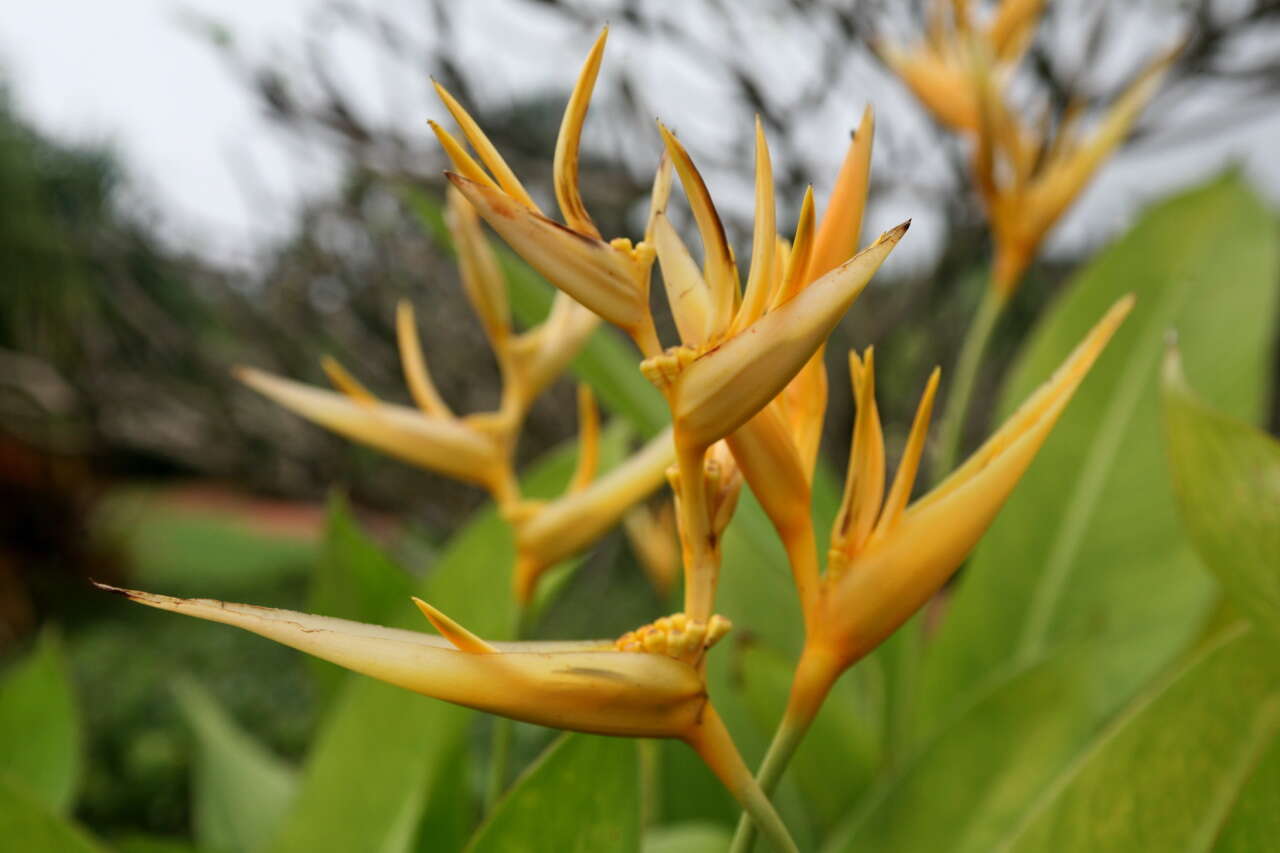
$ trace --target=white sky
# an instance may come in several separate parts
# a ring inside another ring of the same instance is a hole
[[[208,47],[178,25],[184,8],[227,22],[247,55],[298,47],[313,0],[187,0],[116,0],[110,4],[79,0],[10,2],[0,20],[0,68],[5,69],[20,111],[46,130],[66,139],[110,141],[124,157],[126,168],[172,241],[226,259],[247,261],[256,249],[284,231],[297,198],[330,185],[335,170],[320,151],[299,151],[269,125],[245,90]],[[1135,151],[1108,166],[1057,232],[1049,249],[1100,240],[1125,223],[1142,203],[1222,168],[1226,162],[1240,162],[1275,204],[1280,198],[1280,110],[1263,120],[1175,150]],[[503,14],[503,0],[472,0],[464,9],[475,25],[464,28],[463,61],[487,64],[486,89],[495,93],[569,86],[588,44],[579,33],[565,33],[537,13]],[[426,79],[412,78],[360,45],[334,42],[331,55],[339,78],[370,94],[365,106],[374,117],[427,136],[424,118],[440,113],[428,96]],[[612,39],[600,87],[607,86],[609,63],[641,62],[663,98],[664,117],[680,129],[694,153],[731,130],[707,119],[706,98],[714,96],[714,83],[682,73],[677,62],[632,50],[624,36]],[[847,116],[818,116],[803,138],[841,139],[868,97],[876,101],[882,129],[906,95],[893,84],[863,75],[849,83],[851,107]],[[914,216],[913,239],[926,256],[931,239],[929,214],[909,198],[894,198],[871,212],[871,229]],[[748,29],[765,63],[804,62],[803,45],[769,29],[767,17]],[[411,0],[378,3],[383,12],[403,7],[405,29],[425,32],[422,7]],[[262,192],[245,193],[246,174]],[[832,174],[842,150],[831,147]],[[723,187],[724,196],[741,195],[739,187]],[[820,197],[826,176],[816,175]]]

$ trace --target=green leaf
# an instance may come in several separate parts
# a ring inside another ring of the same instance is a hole
[[[270,849],[279,853],[310,853],[316,849],[357,850],[385,853],[410,849],[427,800],[443,786],[458,784],[443,773],[474,712],[415,694],[369,678],[348,678],[326,717],[305,766],[299,793]],[[511,636],[515,619],[510,574],[515,552],[510,530],[492,508],[487,508],[450,540],[418,593],[482,637],[500,639]],[[522,482],[531,497],[557,494],[571,474],[574,458],[572,447],[552,453]],[[421,616],[408,600],[390,622],[399,627],[424,628]]]
[[[1276,739],[1280,729],[1280,673],[1270,660],[1275,652],[1250,629],[1232,631],[1130,707],[1077,761],[1064,771],[1000,850],[1013,851],[1087,850],[1093,853],[1214,849],[1219,838],[1235,846],[1259,828],[1275,822]],[[1261,810],[1261,824],[1250,825],[1250,815]]]
[[[413,594],[413,579],[370,540],[351,516],[349,505],[341,493],[334,491],[330,497],[324,542],[310,583],[308,607],[309,612],[381,625]],[[349,673],[333,664],[312,658],[311,663],[324,693],[331,696]]]
[[[1029,804],[1096,730],[1102,719],[1085,662],[1074,655],[1044,661],[1012,674],[970,706],[962,710],[894,776],[885,780],[828,846],[829,851],[960,851],[984,853],[1011,829]]]
[[[1213,403],[1234,416],[1255,420],[1262,410],[1270,349],[1275,332],[1278,271],[1274,220],[1237,175],[1230,175],[1152,208],[1132,231],[1100,254],[1076,279],[1032,334],[1003,393],[1001,411],[1008,413],[1044,379],[1112,303],[1127,291],[1137,294],[1137,306],[1103,354],[961,578],[945,623],[927,653],[917,709],[922,735],[936,725],[939,716],[1011,663],[1028,663],[1053,648],[1104,637],[1092,662],[1102,695],[1122,700],[1178,656],[1192,641],[1213,604],[1216,590],[1180,532],[1162,449],[1157,373],[1166,329],[1177,327],[1187,352],[1195,352],[1214,377]]]
[[[571,367],[577,377],[592,387],[604,407],[625,418],[645,437],[650,437],[665,427],[670,419],[666,405],[660,393],[639,371],[640,355],[614,328],[602,326],[591,337]],[[527,327],[540,323],[548,315],[555,289],[514,253],[501,244],[495,243],[495,249],[508,284],[508,293],[512,312],[517,321]],[[406,187],[403,192],[406,200],[433,239],[452,252],[452,240],[446,227],[440,203],[416,188]]]
[[[638,773],[635,743],[628,739],[566,733],[557,739],[499,803],[465,849],[470,853],[534,853],[538,851],[557,853],[639,850],[640,829]]]
[[[9,773],[53,812],[68,813],[73,805],[82,762],[81,751],[80,717],[61,641],[55,631],[45,630],[31,653],[8,670],[0,684],[0,773]]]
[[[1248,779],[1238,791],[1230,811],[1220,826],[1212,849],[1217,853],[1256,853],[1274,845],[1280,834],[1280,810],[1276,807],[1280,799],[1280,737],[1274,738]]]
[[[454,746],[454,753],[442,762],[438,775],[442,780],[453,780],[453,784],[436,785],[427,801],[416,834],[417,840],[416,853],[438,853],[461,850],[471,834],[477,818],[478,808],[468,784],[459,784],[459,780],[469,780],[473,765],[473,757],[466,739],[458,739]]]
[[[197,752],[194,770],[192,811],[196,841],[202,846],[217,850],[247,851],[259,849],[277,828],[297,788],[296,774],[288,765],[253,740],[230,719],[211,696],[191,680],[182,680],[175,684],[174,691],[181,710],[196,738]]]
[[[113,494],[94,520],[123,541],[127,547],[131,581],[141,587],[165,589],[173,594],[236,599],[262,589],[264,585],[300,577],[315,563],[315,544],[297,535],[271,531],[253,523],[251,505],[234,510],[179,503],[163,491],[130,489]]]
[[[1171,351],[1165,363],[1164,398],[1169,461],[1181,516],[1194,548],[1237,606],[1265,631],[1280,638],[1280,442],[1240,420],[1223,414],[1201,402],[1185,382],[1176,352]]]
[[[716,823],[691,822],[656,827],[645,832],[641,849],[643,853],[721,853],[729,848],[733,835],[730,830]]]
[[[29,853],[100,853],[101,848],[77,827],[52,812],[48,803],[5,772],[0,772],[0,836],[4,849]]]

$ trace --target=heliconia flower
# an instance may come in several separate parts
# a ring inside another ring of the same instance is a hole
[[[781,822],[752,777],[710,701],[699,662],[705,653],[731,626],[719,615],[702,624],[676,613],[615,640],[492,643],[478,637],[423,600],[413,600],[441,636],[304,613],[204,599],[185,599],[97,585],[143,605],[238,627],[360,673],[444,701],[538,725],[604,735],[681,739],[695,749],[733,794],[786,850],[795,850]]]
[[[1084,377],[1130,310],[1134,300],[1130,295],[1112,306],[1052,376],[963,464],[929,493],[907,506],[923,449],[938,378],[936,369],[928,382],[892,485],[886,497],[884,446],[875,402],[873,353],[851,354],[851,370],[857,409],[846,489],[832,532],[828,568],[813,599],[806,604],[807,636],[801,669],[824,670],[830,680],[881,643],[942,586],[978,542],[1034,458]]]
[[[567,366],[599,323],[599,318],[567,297],[556,298],[546,321],[519,335],[512,330],[505,279],[471,205],[454,190],[447,195],[446,220],[457,252],[463,288],[487,335],[504,380],[498,411],[456,416],[439,393],[431,377],[421,345],[412,306],[403,299],[397,307],[396,324],[399,351],[407,388],[418,410],[380,400],[334,360],[326,358],[322,365],[338,392],[315,388],[251,368],[238,369],[237,375],[246,384],[290,410],[329,429],[430,470],[487,488],[501,504],[519,496],[510,467],[510,453],[518,430],[532,402]]]
[[[1076,133],[1077,108],[1069,112],[1052,140],[1029,130],[1010,112],[991,77],[980,66],[975,74],[981,116],[974,159],[975,180],[988,213],[996,247],[992,284],[998,296],[1006,299],[1013,293],[1044,238],[1080,194],[1109,155],[1125,140],[1141,113],[1158,90],[1163,77],[1177,55],[1176,49],[1154,60],[1132,83],[1107,111],[1091,134],[1081,137]]]
[[[805,622],[805,642],[792,682],[787,708],[757,776],[763,790],[771,793],[839,675],[891,635],[945,583],[981,538],[1032,461],[1092,365],[1134,304],[1130,295],[1114,304],[1050,378],[1039,387],[988,441],[934,490],[907,506],[923,448],[939,377],[937,369],[929,378],[893,483],[886,498],[883,437],[875,402],[873,352],[850,356],[851,376],[857,408],[848,475],[842,503],[834,523],[827,572],[800,593]],[[732,849],[751,850],[752,819],[744,816]]]
[[[874,44],[875,51],[940,123],[955,131],[977,134],[981,121],[978,98],[972,82],[972,56],[976,51],[988,55],[995,66],[993,71],[1002,80],[1025,51],[1043,9],[1044,0],[1001,0],[985,29],[975,22],[968,3],[961,0],[935,0],[932,5],[925,41],[907,51],[882,39]]]
[[[909,226],[907,222],[883,234],[873,245],[812,280],[807,275],[813,251],[814,216],[811,190],[806,196],[794,243],[781,253],[776,235],[772,177],[767,144],[757,120],[756,211],[752,259],[745,289],[740,291],[737,270],[718,214],[699,172],[680,142],[664,127],[660,127],[668,156],[685,189],[704,246],[705,261],[700,269],[658,205],[650,227],[683,344],[645,361],[641,369],[668,398],[678,443],[704,448],[738,429],[774,399],[808,363]],[[785,255],[785,264],[776,263],[779,255]]]
[[[626,237],[606,242],[585,209],[578,185],[578,164],[581,135],[594,85],[600,68],[608,32],[605,27],[588,56],[565,111],[556,145],[553,176],[557,200],[565,225],[546,218],[476,122],[452,96],[437,83],[436,90],[482,163],[477,163],[451,134],[433,122],[432,127],[456,170],[445,175],[487,221],[520,256],[558,288],[601,317],[628,332],[647,355],[661,350],[648,308],[649,277],[655,253],[645,242],[634,246]]]

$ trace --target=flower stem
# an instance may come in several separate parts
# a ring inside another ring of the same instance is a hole
[[[1003,311],[1005,300],[997,294],[994,288],[987,288],[963,341],[950,391],[947,395],[945,411],[941,420],[933,476],[933,481],[939,481],[954,469],[961,447],[964,429],[979,367],[997,322]]]
[[[829,692],[842,670],[834,659],[806,647],[797,668],[786,710],[766,754],[756,778],[763,796],[771,796]],[[741,817],[730,848],[730,853],[749,853],[753,847],[757,829],[755,815],[745,811]]]
[[[661,742],[654,739],[641,738],[636,740],[638,755],[640,781],[640,820],[642,828],[647,828],[656,824],[660,816],[661,776]]]
[[[744,819],[758,827],[780,853],[798,853],[798,848],[766,794],[757,783],[743,762],[727,730],[713,707],[707,704],[701,723],[687,741],[698,753],[744,809]]]

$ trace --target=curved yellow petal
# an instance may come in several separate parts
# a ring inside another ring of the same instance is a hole
[[[103,586],[144,605],[238,627],[360,673],[438,699],[532,723],[592,733],[629,736],[682,737],[692,730],[707,701],[701,678],[693,667],[664,655],[616,651],[600,643],[492,644],[495,653],[480,654],[458,650],[445,638],[309,614],[202,599],[183,599]]]
[[[578,184],[579,151],[581,136],[591,96],[599,71],[608,34],[607,25],[598,37],[585,62],[564,113],[555,148],[553,171],[553,180],[556,198],[568,228],[599,239],[600,235],[583,204]]]
[[[539,328],[533,331],[537,344],[528,360],[518,362],[515,367],[524,372],[526,386],[523,391],[530,402],[564,372],[570,362],[577,356],[599,324],[600,317],[562,291],[557,291],[547,318]]]
[[[660,121],[658,126],[666,150],[682,183],[701,237],[705,254],[704,277],[711,291],[713,333],[726,331],[738,300],[738,274],[722,223],[703,179],[683,145]]]
[[[1044,5],[1044,0],[1001,0],[987,30],[987,40],[995,57],[1006,64],[1016,62],[1030,42]]]
[[[646,498],[663,484],[666,471],[675,458],[670,429],[666,429],[617,467],[607,472],[584,489],[543,505],[526,520],[515,525],[518,557],[515,580],[517,598],[523,602],[528,600],[541,573],[557,563],[574,555],[597,540],[616,524],[630,508]]]
[[[337,390],[358,403],[368,406],[375,406],[380,402],[376,396],[347,370],[341,363],[331,356],[325,355],[321,361],[321,366],[326,375]]]
[[[327,391],[252,369],[242,369],[236,372],[242,381],[282,406],[328,429],[417,465],[468,482],[490,485],[501,475],[502,461],[494,445],[455,420],[426,415],[415,409],[388,403],[364,404],[337,393]]]
[[[1092,176],[1110,154],[1121,145],[1146,106],[1158,90],[1166,72],[1176,57],[1177,52],[1169,52],[1149,65],[1109,109],[1101,124],[1085,142],[1049,164],[1028,195],[1027,203],[1030,215],[1041,235],[1050,228],[1083,190]]]
[[[464,291],[492,344],[497,348],[511,335],[511,321],[506,282],[493,249],[482,231],[476,211],[456,188],[449,187],[446,194],[446,219],[456,250]]]
[[[756,116],[756,130],[755,213],[751,262],[743,301],[733,319],[730,335],[755,321],[764,313],[773,282],[774,258],[776,246],[776,211],[772,170],[769,151],[761,120]]]
[[[498,653],[494,647],[433,606],[414,595],[412,601],[435,628],[451,645],[461,651],[476,654],[491,654]]]
[[[882,235],[873,245],[802,290],[799,294],[723,343],[684,366],[673,380],[677,385],[672,398],[673,421],[688,444],[707,446],[737,429],[776,396],[799,371],[828,336],[907,229],[907,222]]]
[[[812,255],[815,224],[815,211],[812,186],[808,186],[803,200],[794,238],[791,245],[785,273],[777,289],[770,300],[770,310],[773,310],[795,296],[810,280],[808,272]]]
[[[453,96],[437,82],[433,80],[432,83],[436,93],[460,127],[464,135],[504,192],[529,209],[535,211],[539,210],[535,202],[478,124]]]
[[[940,379],[940,369],[935,367],[930,375],[918,406],[889,495],[885,500],[873,537],[881,538],[892,530],[909,501],[924,448],[936,393]]]
[[[453,413],[440,395],[429,373],[419,337],[414,313],[411,303],[404,298],[397,303],[396,319],[397,339],[402,367],[411,396],[422,411],[436,417],[452,419]]]
[[[499,185],[494,180],[471,156],[456,138],[435,121],[429,120],[428,123],[453,167],[455,171],[467,178],[486,185],[496,190],[500,189]]]
[[[578,412],[579,451],[574,471],[567,489],[570,493],[579,492],[588,487],[595,477],[598,467],[599,455],[600,419],[594,396],[589,385],[579,382],[577,394]]]
[[[651,236],[661,270],[668,301],[681,341],[688,346],[696,346],[707,340],[711,325],[711,294],[693,257],[665,214],[659,212],[653,218],[651,224]]]
[[[509,197],[489,187],[453,173],[445,174],[480,214],[519,255],[553,284],[606,320],[626,330],[633,330],[648,318],[648,277],[653,255],[651,249],[643,245],[629,251],[576,232],[513,202]]]
[[[841,167],[829,203],[818,228],[808,272],[811,279],[825,274],[857,252],[870,178],[870,166],[874,134],[874,110],[869,104],[865,109]]]

